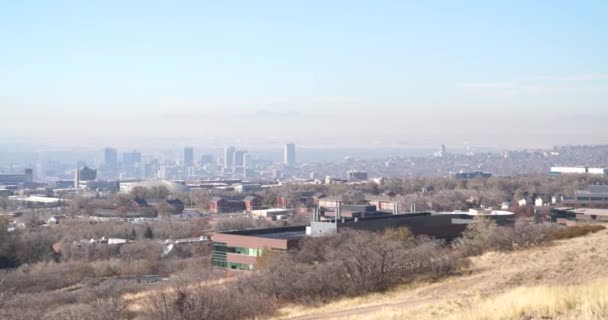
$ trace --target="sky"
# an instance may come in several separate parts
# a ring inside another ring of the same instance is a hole
[[[573,144],[608,144],[608,1],[207,1],[1,1],[0,7],[0,136],[12,141],[64,145],[92,144],[129,146],[184,143],[202,145],[242,144],[269,145],[291,141],[308,146],[415,147],[443,144],[521,148]]]

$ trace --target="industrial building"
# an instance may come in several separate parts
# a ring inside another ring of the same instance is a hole
[[[130,193],[134,188],[138,187],[151,189],[154,188],[164,188],[170,193],[174,193],[187,192],[191,189],[184,184],[172,181],[164,180],[143,180],[141,181],[137,180],[135,181],[123,181],[119,183],[119,187],[121,192],[126,193]]]
[[[551,221],[561,224],[571,226],[569,225],[583,224],[608,223],[608,209],[584,208],[561,207],[551,209],[550,217]]]
[[[259,258],[267,250],[280,252],[292,249],[297,249],[299,241],[307,237],[313,237],[329,235],[346,230],[361,230],[373,232],[382,232],[387,229],[392,228],[406,227],[415,235],[425,235],[437,238],[452,239],[460,236],[468,224],[472,222],[474,217],[484,215],[500,224],[513,224],[514,216],[512,212],[497,211],[453,212],[435,213],[427,212],[404,214],[369,214],[377,211],[373,206],[343,206],[339,202],[333,211],[322,210],[319,206],[314,212],[310,226],[304,226],[248,230],[216,233],[212,236],[213,244],[213,266],[220,268],[238,270],[253,270]],[[358,214],[354,207],[367,207],[361,209]],[[361,210],[367,213],[361,214]]]
[[[452,176],[457,179],[466,179],[485,178],[489,178],[493,175],[491,173],[482,171],[461,171],[456,173],[452,173]]]
[[[565,207],[588,208],[608,208],[608,185],[590,185],[587,190],[581,190],[575,191],[574,196],[570,197],[563,197],[561,201],[561,206]]]
[[[251,213],[254,217],[259,218],[264,218],[271,221],[282,220],[286,219],[292,216],[294,211],[293,209],[277,208],[272,208],[268,209],[262,209],[252,210]]]
[[[602,175],[606,175],[608,172],[608,168],[593,168],[582,166],[580,167],[551,167],[550,172],[551,175],[574,174],[581,174]]]
[[[468,212],[427,212],[400,214],[395,213],[391,214],[387,214],[382,212],[375,214],[371,210],[364,214],[353,214],[349,212],[348,206],[338,206],[330,219],[320,210],[315,211],[310,226],[307,227],[307,235],[314,236],[320,236],[338,232],[342,229],[351,229],[375,232],[381,232],[386,229],[393,228],[406,227],[415,235],[423,235],[445,239],[450,239],[458,237],[475,217],[483,215],[493,220],[502,225],[514,223],[514,213],[503,211],[496,211],[480,212],[476,211]]]

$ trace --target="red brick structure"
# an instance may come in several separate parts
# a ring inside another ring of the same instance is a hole
[[[221,197],[213,197],[209,203],[208,206],[209,211],[213,213],[222,213],[241,212],[246,210],[246,204],[244,200],[238,200],[228,199]]]
[[[248,212],[262,208],[262,200],[260,197],[256,196],[248,196],[243,200],[245,204],[245,210]]]

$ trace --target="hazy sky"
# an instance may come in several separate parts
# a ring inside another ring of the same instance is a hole
[[[292,141],[305,145],[394,146],[411,147],[438,143],[518,147],[598,143],[608,143],[608,1],[294,1],[55,1],[3,1],[0,5],[0,138],[55,144],[89,143],[122,145],[187,143],[202,144],[271,144]]]

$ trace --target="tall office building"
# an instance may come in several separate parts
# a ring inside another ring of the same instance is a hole
[[[194,151],[192,147],[187,147],[185,148],[184,149],[184,157],[183,162],[184,160],[184,166],[189,167],[193,165],[194,161]]]
[[[233,146],[229,146],[224,149],[224,168],[232,168],[234,163],[233,164],[235,149]]]
[[[136,151],[128,152],[123,153],[123,173],[125,173],[127,177],[132,178],[140,178],[143,176],[143,172],[142,157],[141,153]]]
[[[116,149],[114,148],[105,148],[104,151],[104,164],[109,168],[117,168],[118,162],[118,154]]]
[[[442,144],[440,147],[439,152],[439,157],[445,157],[447,154],[447,149],[445,145],[446,144]]]
[[[104,149],[104,161],[100,169],[100,175],[105,179],[110,179],[115,178],[118,174],[118,167],[119,169],[118,160],[118,153],[116,149],[108,147]]]
[[[247,153],[247,151],[245,150],[235,150],[233,154],[233,164],[234,168],[242,168],[244,165],[244,157]]]
[[[251,174],[253,170],[252,169],[252,164],[251,155],[246,152],[243,156],[243,177],[244,179],[248,178]]]
[[[289,143],[285,145],[284,150],[284,164],[290,166],[291,166],[295,165],[296,161],[296,153],[295,144],[293,143]]]
[[[129,152],[127,152],[123,153],[123,163],[125,166],[129,166],[141,163],[141,153],[134,150],[135,151]]]

